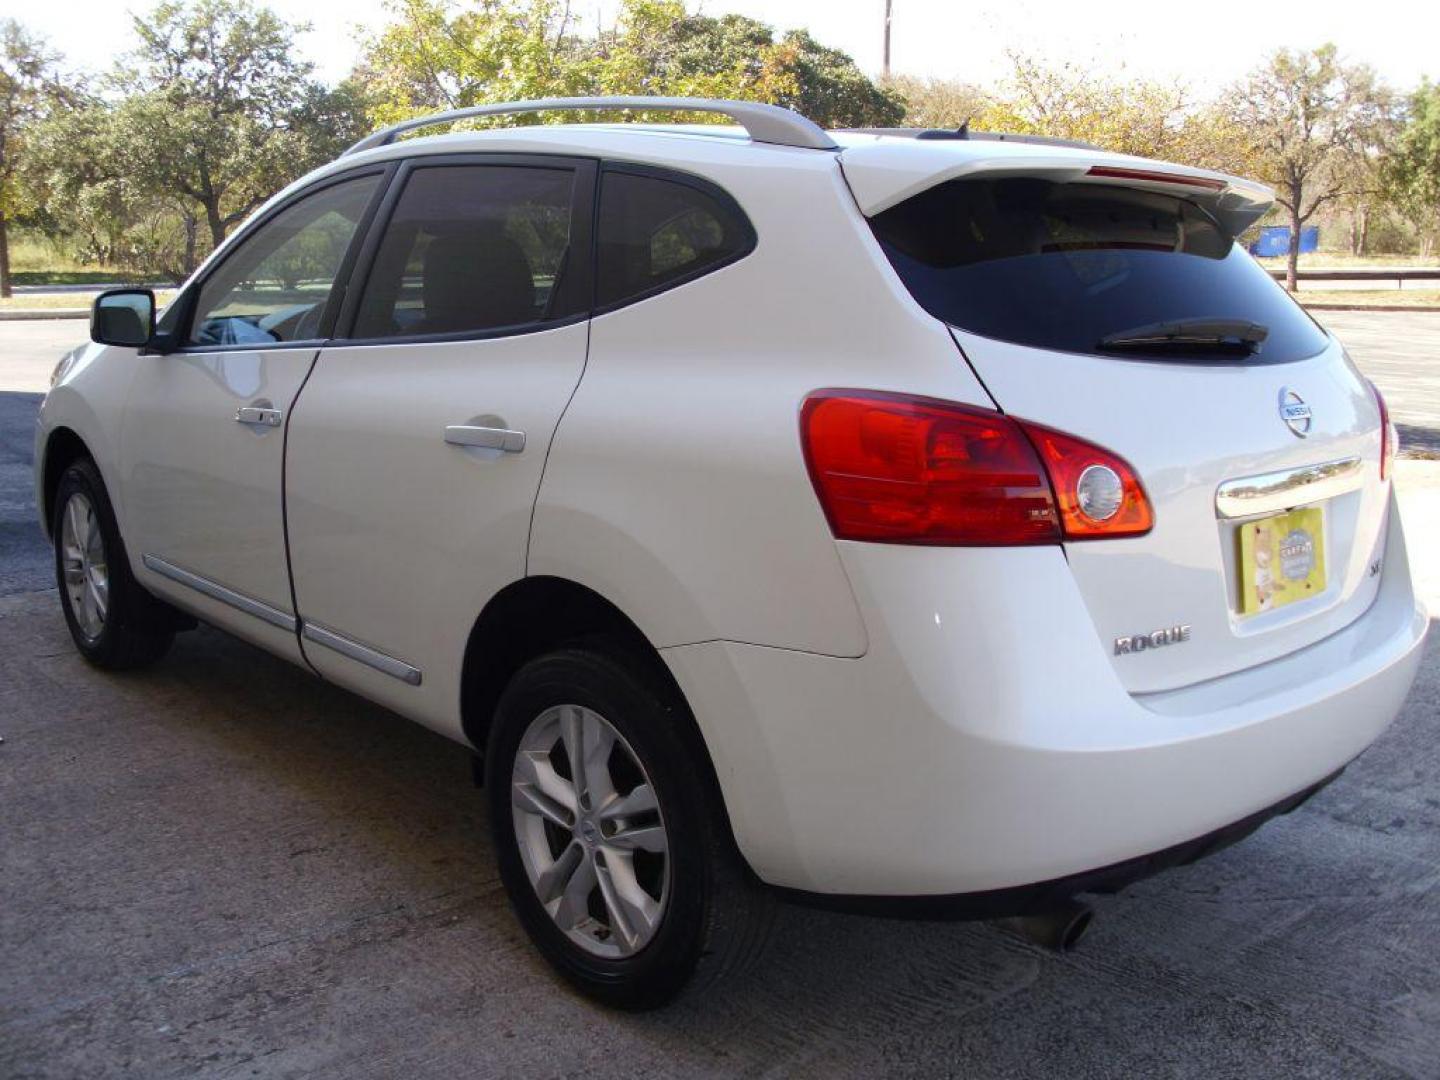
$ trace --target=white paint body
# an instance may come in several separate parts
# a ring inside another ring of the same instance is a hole
[[[571,579],[610,601],[639,627],[673,672],[699,722],[741,851],[765,882],[824,893],[934,895],[1022,885],[1118,862],[1202,835],[1308,787],[1359,754],[1399,710],[1418,664],[1427,620],[1411,589],[1402,530],[1380,467],[1376,404],[1338,345],[1298,364],[1212,369],[1046,353],[952,331],[922,311],[894,273],[860,212],[892,204],[928,176],[1043,167],[1134,158],[1015,145],[856,139],[840,154],[671,131],[595,126],[526,128],[420,139],[343,159],[296,185],[362,163],[444,151],[575,155],[683,169],[721,185],[746,210],[758,236],[756,251],[719,271],[590,320],[509,339],[149,356],[94,344],[76,352],[44,403],[37,435],[37,471],[52,432],[65,427],[84,440],[111,492],[136,579],[165,599],[462,742],[461,687],[467,637],[490,598],[529,574]],[[1153,498],[1157,527],[1146,537],[1022,549],[909,547],[834,541],[803,464],[797,416],[805,395],[824,386],[896,391],[1009,411],[1103,444],[1135,465]],[[1214,490],[1221,480],[1353,454],[1364,458],[1362,481],[1327,507],[1331,587],[1316,599],[1247,622],[1226,598],[1226,523],[1216,520]],[[150,553],[291,615],[341,633],[424,673],[414,686],[189,589],[144,565]],[[448,446],[443,427],[485,419],[528,433],[523,454]],[[1113,637],[1188,622],[1191,641],[1137,655],[1112,656]],[[1275,416],[1276,394],[1287,383],[1315,407],[1315,437],[1292,439]],[[232,422],[233,411],[261,397],[285,411],[285,427],[260,433]]]

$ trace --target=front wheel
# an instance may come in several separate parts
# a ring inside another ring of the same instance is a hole
[[[630,1009],[652,1008],[672,999],[693,978],[705,981],[734,970],[757,954],[769,927],[771,901],[748,876],[734,847],[712,782],[702,769],[684,708],[642,662],[591,649],[566,649],[532,660],[513,678],[499,702],[486,757],[493,834],[503,879],[518,917],[542,953],[574,986],[607,1004]]]
[[[101,668],[119,670],[143,667],[156,661],[168,650],[175,632],[175,613],[148,594],[131,575],[117,523],[103,481],[91,460],[81,458],[64,471],[56,493],[52,525],[57,583],[65,619],[76,647],[87,660]]]

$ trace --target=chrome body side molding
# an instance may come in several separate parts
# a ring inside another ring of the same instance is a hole
[[[421,685],[422,672],[410,664],[355,641],[318,624],[308,621],[303,623],[301,633],[304,638],[413,686]]]
[[[145,554],[141,560],[149,570],[213,599],[291,633],[295,631],[297,624],[296,616],[241,593],[177,566],[153,554]]]
[[[1326,499],[1358,488],[1361,483],[1362,458],[1355,456],[1333,461],[1226,481],[1219,486],[1216,495],[1217,516],[1221,518],[1237,518],[1278,511]]]

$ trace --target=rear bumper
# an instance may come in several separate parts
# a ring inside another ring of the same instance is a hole
[[[1059,549],[973,549],[966,552],[878,545],[840,544],[870,636],[871,649],[859,659],[839,659],[725,641],[663,650],[711,749],[738,845],[762,881],[791,890],[833,896],[950,898],[1070,879],[1198,842],[1311,789],[1362,752],[1398,713],[1417,670],[1428,620],[1411,589],[1402,528],[1392,506],[1381,587],[1372,608],[1344,630],[1299,652],[1233,675],[1162,694],[1132,695],[1118,682]]]
[[[1258,812],[1203,836],[1153,853],[1108,866],[1042,882],[986,891],[932,896],[875,896],[815,893],[782,888],[777,891],[794,903],[853,913],[912,919],[939,920],[986,919],[1007,916],[1039,914],[1056,910],[1065,901],[1084,893],[1115,893],[1136,882],[1172,868],[1196,862],[1246,838],[1275,817],[1292,812],[1341,776],[1342,769],[1300,792]]]

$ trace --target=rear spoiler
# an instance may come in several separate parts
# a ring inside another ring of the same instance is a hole
[[[975,143],[878,138],[875,142],[846,145],[839,157],[842,169],[861,211],[869,218],[941,183],[964,177],[1036,176],[1057,181],[1108,184],[1178,195],[1194,202],[1210,213],[1234,237],[1265,215],[1275,200],[1273,191],[1259,183],[1220,173],[1142,158],[1058,147],[1049,148],[1013,143]]]

